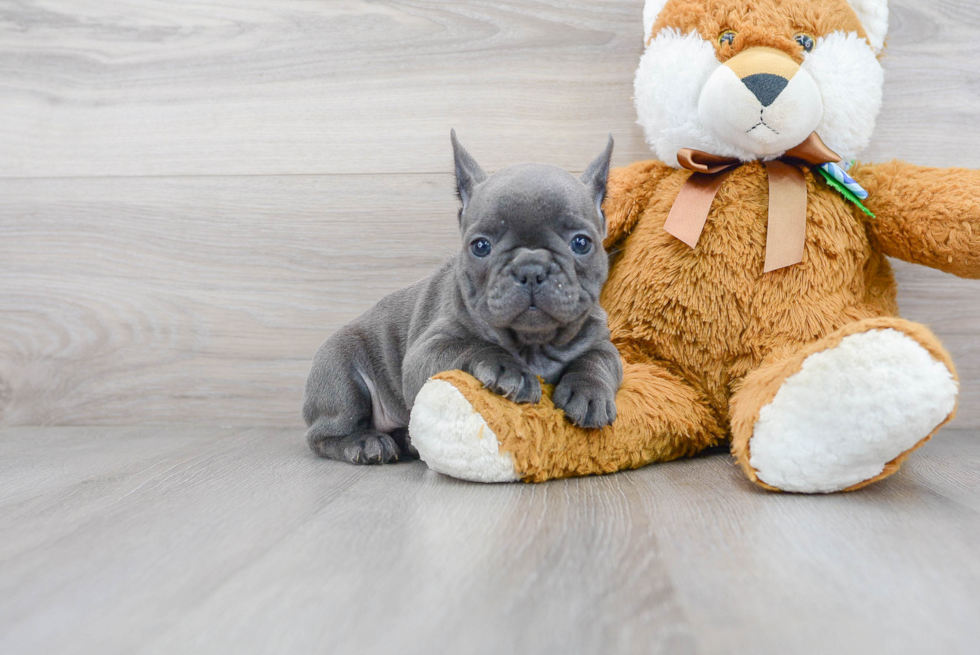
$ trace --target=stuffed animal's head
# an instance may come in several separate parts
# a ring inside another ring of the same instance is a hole
[[[816,132],[829,147],[846,159],[853,158],[869,144],[882,101],[883,71],[878,60],[888,28],[887,0],[647,0],[644,12],[646,47],[635,79],[635,104],[648,142],[662,161],[677,166],[677,152],[685,147],[746,161],[776,159]]]

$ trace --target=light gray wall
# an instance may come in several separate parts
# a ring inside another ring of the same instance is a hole
[[[549,2],[333,2],[232,0],[219,4],[45,0],[5,8],[0,37],[0,425],[168,423],[300,426],[299,404],[310,357],[324,337],[384,294],[424,275],[456,246],[449,138],[450,126],[489,170],[522,160],[542,160],[579,171],[599,151],[610,131],[617,137],[616,165],[649,158],[631,103],[632,75],[641,51],[641,0]],[[894,1],[885,109],[869,159],[905,158],[921,164],[980,167],[980,14],[973,0]],[[899,265],[904,315],[933,325],[960,363],[964,390],[960,426],[980,426],[980,284]]]

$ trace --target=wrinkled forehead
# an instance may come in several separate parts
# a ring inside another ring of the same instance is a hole
[[[562,222],[579,223],[583,220],[590,220],[595,211],[591,197],[583,184],[569,173],[559,168],[541,164],[524,164],[503,169],[492,176],[481,186],[473,198],[471,219],[483,222],[489,221],[506,222],[511,229],[536,228],[546,224],[555,225]]]
[[[654,36],[666,28],[678,29],[683,33],[698,32],[706,40],[719,46],[719,57],[722,61],[738,53],[717,41],[720,35],[729,29],[743,35],[742,44],[778,46],[778,42],[783,42],[802,32],[818,38],[837,31],[856,32],[863,37],[867,36],[857,16],[846,0],[703,0],[667,0],[654,23],[650,36]]]

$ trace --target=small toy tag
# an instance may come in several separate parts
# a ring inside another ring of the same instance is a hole
[[[817,168],[825,178],[830,186],[843,195],[846,199],[855,204],[866,214],[872,217],[876,217],[868,208],[863,205],[862,201],[869,197],[868,192],[853,179],[847,173],[841,166],[833,163],[828,163],[817,166]]]

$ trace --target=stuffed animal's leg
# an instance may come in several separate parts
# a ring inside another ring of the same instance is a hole
[[[927,327],[896,318],[874,318],[854,323],[787,356],[771,360],[743,379],[730,403],[733,454],[749,478],[767,489],[806,493],[825,493],[858,489],[895,473],[907,456],[953,418],[958,392],[956,373],[948,354]]]
[[[457,478],[483,482],[497,482],[522,480],[538,482],[558,478],[609,473],[692,455],[723,441],[723,433],[701,394],[678,377],[654,364],[625,364],[623,385],[617,396],[617,421],[604,429],[584,429],[573,426],[551,400],[552,388],[546,387],[541,403],[520,406],[488,391],[472,377],[457,370],[441,374],[428,381],[416,398],[409,427],[412,440],[424,461],[435,470]]]

